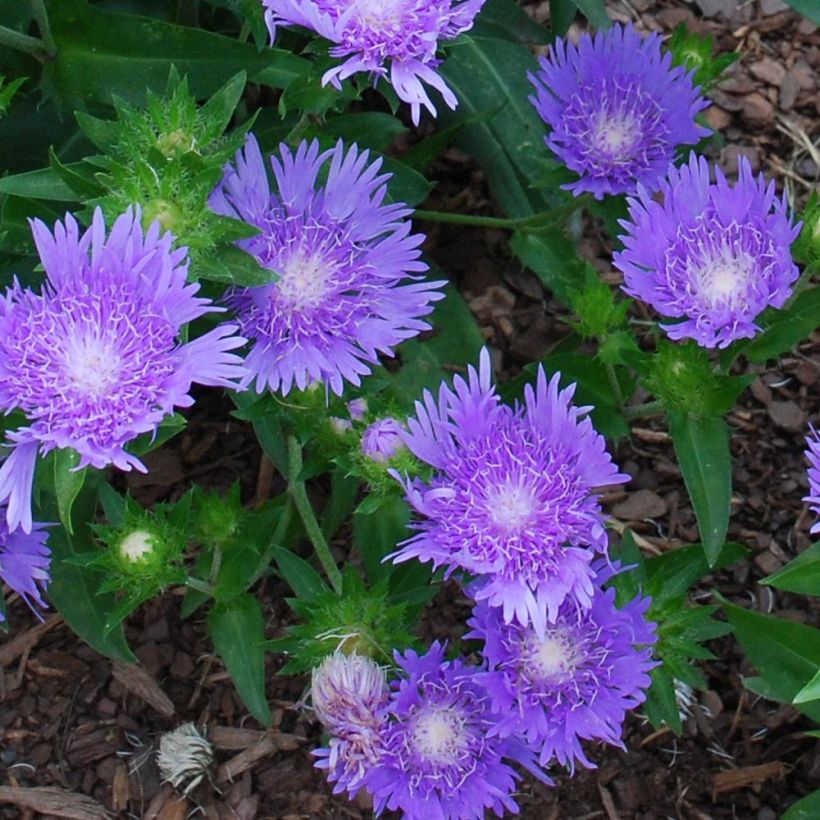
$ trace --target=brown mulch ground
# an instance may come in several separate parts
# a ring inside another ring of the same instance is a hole
[[[200,615],[182,622],[179,613],[180,596],[173,591],[139,609],[126,629],[145,674],[136,677],[82,644],[54,614],[40,625],[19,602],[10,604],[11,631],[0,644],[0,818],[68,817],[183,818],[196,808],[207,818],[354,818],[371,816],[365,801],[355,806],[332,796],[309,756],[320,735],[316,722],[296,706],[303,693],[304,679],[275,676],[279,659],[269,655],[268,695],[274,710],[274,730],[263,732],[249,719],[220,663],[213,656]],[[645,820],[727,818],[773,820],[798,797],[820,786],[820,743],[802,733],[807,724],[793,709],[758,699],[742,688],[741,676],[753,673],[730,636],[715,643],[717,660],[703,665],[710,689],[698,697],[682,738],[655,731],[637,715],[629,722],[626,752],[600,749],[598,770],[560,777],[554,790],[526,781],[521,788],[522,817],[544,820]],[[682,20],[693,30],[713,33],[721,50],[739,49],[743,57],[714,92],[707,118],[726,138],[712,153],[731,174],[741,153],[785,185],[800,206],[820,174],[817,127],[820,110],[820,32],[775,0],[612,0],[613,17],[636,20],[645,29],[669,32]],[[701,584],[696,593],[706,598],[713,589],[742,604],[816,625],[817,602],[757,586],[756,581],[782,566],[808,545],[809,519],[800,499],[806,488],[803,442],[807,421],[815,420],[820,336],[816,335],[771,369],[758,368],[759,377],[731,415],[735,488],[731,537],[750,547],[749,559]],[[506,370],[541,357],[568,331],[559,307],[546,297],[537,281],[510,258],[504,233],[431,226],[426,251],[459,285]],[[144,503],[162,500],[191,480],[224,489],[238,476],[246,499],[271,491],[250,429],[229,417],[230,404],[208,393],[192,412],[186,432],[153,455],[149,476],[128,476],[129,489]],[[633,482],[605,499],[614,517],[640,534],[648,551],[663,551],[698,538],[667,433],[660,425],[644,419],[634,424],[632,440],[620,444],[616,459]],[[189,719],[207,727],[218,752],[213,785],[205,783],[187,800],[160,784],[153,753],[159,734]],[[429,206],[491,213],[481,174],[467,158],[451,150],[435,166],[439,186]],[[466,614],[463,603],[448,585],[439,593],[428,627],[444,637],[457,631]],[[267,578],[256,591],[267,604],[269,635],[277,636],[290,617],[283,584]],[[590,222],[581,241],[584,254],[615,282],[601,232]],[[528,7],[539,20],[547,14],[547,2]],[[28,787],[25,804],[12,786]]]

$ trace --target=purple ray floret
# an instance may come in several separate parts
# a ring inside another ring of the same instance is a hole
[[[359,72],[366,72],[375,78],[386,77],[401,100],[410,104],[413,123],[418,124],[422,107],[427,108],[434,117],[437,112],[424,85],[429,85],[441,93],[446,105],[453,110],[457,104],[456,97],[435,69],[441,61],[436,58],[437,44],[470,29],[485,0],[263,0],[266,10],[266,18],[272,42],[279,26],[299,25],[312,30],[332,43],[330,55],[344,61],[325,73],[322,82],[341,89],[341,81]]]
[[[572,598],[564,602],[557,617],[543,636],[517,624],[504,624],[500,611],[481,601],[468,624],[473,629],[465,637],[484,641],[483,655],[490,671],[480,677],[489,694],[497,721],[492,733],[519,736],[539,755],[539,763],[546,766],[554,759],[573,770],[576,762],[593,769],[581,745],[582,740],[602,741],[622,748],[622,725],[627,712],[642,703],[651,681],[648,673],[654,665],[650,647],[655,641],[655,625],[644,618],[651,599],[638,597],[618,610],[614,605],[615,589],[603,590],[599,584],[611,574],[608,570],[594,580],[596,588],[589,608],[582,608]]]
[[[785,197],[776,198],[774,182],[766,183],[762,174],[755,177],[745,156],[740,158],[738,181],[731,185],[718,167],[714,167],[715,183],[710,182],[710,168],[705,159],[691,154],[688,163],[679,168],[671,166],[660,187],[662,203],[643,187],[629,202],[629,220],[622,221],[624,250],[613,254],[614,265],[624,273],[624,291],[654,307],[662,316],[682,321],[660,325],[673,340],[691,338],[704,348],[725,347],[737,339],[750,338],[760,329],[755,320],[766,307],[781,308],[790,296],[799,272],[789,250],[801,227],[793,223]]]
[[[471,366],[467,381],[457,376],[452,389],[442,384],[437,401],[426,391],[423,403],[416,402],[416,418],[409,419],[405,442],[412,453],[435,469],[429,483],[416,479],[403,481],[409,503],[423,517],[412,525],[419,533],[402,544],[392,560],[403,561],[413,558],[446,566],[449,572],[459,568],[480,577],[473,596],[502,608],[504,621],[530,625],[542,634],[569,594],[588,606],[593,589],[591,562],[595,554],[604,552],[607,544],[603,515],[594,488],[629,480],[615,466],[605,448],[605,442],[584,416],[588,409],[571,405],[575,385],[559,390],[560,373],[548,379],[540,367],[535,386],[527,385],[524,405],[513,408],[502,404],[492,385],[489,353],[482,351],[478,373]]]
[[[184,345],[179,339],[180,330],[190,321],[216,309],[208,299],[195,297],[200,285],[187,284],[186,249],[172,249],[172,235],[160,235],[157,222],[144,233],[138,211],[130,211],[116,220],[107,236],[101,210],[95,210],[92,227],[81,235],[76,221],[68,214],[64,223],[56,222],[53,234],[39,219],[32,222],[33,235],[47,278],[39,294],[16,283],[0,298],[0,409],[5,412],[23,411],[29,422],[6,435],[13,448],[0,469],[0,501],[8,501],[8,527],[31,531],[31,492],[36,456],[57,448],[71,448],[79,455],[78,469],[86,466],[146,470],[140,461],[123,448],[138,435],[153,432],[173,408],[191,406],[191,383],[230,387],[245,374],[240,357],[229,352],[244,343],[233,326],[222,326]]]
[[[48,535],[42,524],[33,524],[30,532],[26,533],[19,529],[9,532],[4,515],[0,514],[0,579],[20,596],[39,617],[36,607],[44,608],[46,604],[42,597],[42,593],[48,584],[51,555],[50,549],[46,546]],[[0,611],[0,621],[5,619]]]
[[[302,142],[294,153],[285,145],[270,160],[274,181],[272,190],[257,142],[251,137],[211,196],[210,205],[218,213],[243,220],[259,229],[260,234],[237,243],[280,277],[275,283],[259,287],[234,289],[228,300],[236,312],[242,333],[254,343],[245,363],[251,372],[244,383],[287,394],[295,384],[299,390],[319,381],[340,395],[346,381],[358,386],[382,353],[391,355],[395,345],[430,327],[422,318],[432,311],[432,303],[442,298],[441,283],[425,281],[418,275],[428,268],[419,258],[423,235],[411,234],[410,209],[403,204],[384,204],[389,174],[379,174],[382,160],[370,161],[368,152],[339,144],[321,153],[317,142]]]
[[[475,671],[459,660],[445,661],[443,647],[435,642],[428,653],[420,657],[412,651],[394,657],[406,676],[395,683],[381,732],[382,750],[378,763],[372,768],[365,783],[373,798],[377,817],[386,809],[402,812],[406,820],[480,820],[489,811],[501,817],[506,810],[516,814],[519,808],[511,796],[519,776],[505,758],[534,770],[534,763],[518,740],[491,735],[494,722],[487,694],[477,682]],[[534,771],[545,782],[550,782],[544,775]]]
[[[530,100],[551,131],[546,140],[549,147],[581,179],[565,186],[576,194],[588,192],[600,200],[603,196],[635,192],[638,182],[653,191],[673,159],[678,146],[695,144],[710,131],[695,122],[695,115],[709,104],[693,84],[693,73],[680,66],[671,67],[671,53],[663,53],[658,33],[642,37],[629,25],[614,24],[608,31],[582,35],[576,46],[558,37],[545,58],[540,57],[540,71],[528,75],[537,92]]]
[[[809,462],[808,474],[809,486],[809,494],[802,499],[809,503],[811,509],[815,514],[820,515],[820,438],[813,426],[806,442],[808,446],[805,455]],[[811,526],[811,533],[820,532],[820,519]]]

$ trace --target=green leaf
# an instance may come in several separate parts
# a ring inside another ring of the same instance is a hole
[[[781,820],[816,820],[820,815],[820,790],[816,790],[794,804],[782,815]]]
[[[724,419],[715,416],[699,417],[679,411],[668,411],[669,429],[686,487],[694,508],[705,555],[710,566],[714,566],[725,540],[730,514],[732,480],[728,428]]]
[[[513,234],[510,243],[511,250],[521,262],[536,274],[540,281],[565,305],[569,306],[572,302],[574,295],[583,288],[585,281],[585,268],[574,243],[570,241],[560,229],[555,229],[548,232],[517,232]]]
[[[151,18],[107,11],[80,0],[63,0],[50,4],[50,22],[58,50],[58,57],[43,67],[44,86],[66,106],[84,107],[90,100],[110,104],[114,95],[134,104],[143,104],[148,87],[160,93],[165,90],[169,65],[174,64],[181,75],[187,75],[193,92],[198,97],[211,96],[240,71],[247,71],[253,81],[284,88],[310,66],[309,62],[289,52],[271,48],[259,52],[250,44],[204,30],[175,25]]]
[[[336,467],[331,476],[331,491],[330,496],[322,511],[320,524],[323,533],[328,542],[332,539],[341,526],[348,518],[354,507],[361,488],[361,484],[358,478],[348,476],[346,468]]]
[[[818,5],[817,0],[785,0],[789,5],[805,17],[820,26],[820,5]]]
[[[94,177],[94,171],[85,163],[75,163],[70,166],[62,163],[54,151],[53,147],[49,147],[49,165],[72,190],[82,199],[91,199],[103,193],[103,189]]]
[[[811,680],[795,696],[793,700],[793,704],[801,704],[820,699],[820,671],[818,671]]]
[[[51,167],[5,177],[0,180],[0,193],[37,199],[65,202],[76,202],[80,201],[78,194],[64,182],[60,175]],[[66,165],[65,168],[72,168],[72,165]]]
[[[297,597],[309,601],[327,592],[328,588],[316,570],[306,561],[292,552],[282,547],[277,547],[274,552],[274,558],[282,578],[291,586]]]
[[[421,173],[407,165],[390,157],[383,157],[382,170],[392,174],[392,178],[388,182],[388,189],[390,197],[394,202],[401,202],[411,206],[417,205],[426,199],[434,184],[425,178]]]
[[[71,517],[71,511],[75,500],[82,488],[86,477],[86,469],[76,470],[80,460],[79,454],[74,449],[67,448],[54,451],[53,462],[55,491],[60,521],[72,536],[73,528]]]
[[[792,703],[797,694],[809,683],[816,674],[820,665],[820,630],[798,623],[746,610],[722,600],[722,605],[737,637],[751,662],[757,669],[772,697],[784,703]],[[820,720],[820,704],[813,702],[796,706],[815,720]]]
[[[208,615],[208,625],[216,652],[222,660],[235,685],[240,696],[250,712],[262,725],[271,725],[271,714],[265,691],[265,652],[264,619],[259,601],[250,594],[243,594],[230,600],[216,603]]]
[[[607,14],[606,8],[603,0],[574,0],[575,3],[579,10],[596,29],[605,30],[611,27],[612,23]]]
[[[374,584],[382,578],[390,574],[393,567],[391,563],[382,561],[386,556],[395,550],[397,543],[409,535],[407,527],[410,517],[410,512],[407,504],[400,496],[391,496],[382,499],[379,506],[366,512],[357,511],[353,516],[352,522],[353,532],[353,541],[361,557],[369,580]]]
[[[217,249],[214,254],[200,257],[191,274],[197,278],[244,287],[255,287],[271,283],[278,278],[275,272],[261,266],[255,257],[233,245],[223,245]]]
[[[714,564],[710,567],[705,558],[703,547],[698,544],[681,547],[646,560],[644,566],[646,581],[646,592],[656,600],[670,599],[682,596],[688,591],[690,587],[710,571],[728,566],[746,557],[747,550],[739,544],[727,541],[723,546]]]
[[[784,309],[780,310],[773,309],[766,315],[761,323],[764,327],[764,331],[747,344],[741,343],[740,350],[753,362],[763,362],[776,357],[792,348],[820,324],[820,287],[814,287],[798,294],[792,303]]]
[[[471,31],[474,36],[493,37],[528,44],[545,44],[549,42],[549,33],[547,29],[539,24],[531,17],[513,0],[487,0],[476,19]]]
[[[341,139],[347,143],[355,143],[361,148],[368,148],[380,152],[385,152],[393,140],[399,135],[407,132],[407,128],[400,120],[393,116],[382,112],[365,111],[345,114],[328,119],[321,126],[321,132],[323,136]]]
[[[658,666],[651,671],[652,684],[647,696],[644,706],[644,710],[652,725],[657,728],[665,724],[676,734],[680,735],[682,731],[682,725],[675,694],[674,679],[664,666]]]
[[[820,543],[815,543],[778,571],[760,582],[780,589],[806,595],[820,596]]]
[[[553,35],[557,37],[564,37],[568,31],[574,20],[577,12],[577,7],[574,0],[549,0],[551,30]]]

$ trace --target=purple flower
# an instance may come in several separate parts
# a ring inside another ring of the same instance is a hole
[[[102,212],[95,210],[92,227],[80,236],[77,222],[68,214],[64,223],[56,222],[53,235],[39,219],[32,222],[33,236],[48,279],[38,294],[16,283],[0,299],[0,410],[22,410],[29,423],[6,435],[14,447],[0,469],[0,500],[8,501],[7,520],[11,530],[21,525],[27,533],[32,527],[30,500],[36,456],[57,448],[71,448],[80,455],[78,467],[114,465],[119,468],[146,471],[141,462],[123,447],[140,434],[154,432],[167,413],[194,403],[188,392],[192,383],[231,387],[244,373],[240,358],[227,352],[243,344],[232,326],[222,326],[184,345],[178,339],[181,328],[195,318],[216,310],[207,299],[195,297],[200,286],[186,283],[186,249],[172,250],[171,234],[160,236],[158,223],[143,233],[138,209],[118,217],[107,237]]]
[[[375,78],[387,76],[398,97],[411,105],[413,124],[418,124],[422,105],[435,117],[436,110],[425,88],[425,84],[437,89],[450,109],[457,107],[457,98],[435,70],[440,61],[435,58],[439,40],[448,40],[471,28],[476,15],[486,0],[263,0],[266,10],[266,18],[272,42],[278,26],[299,25],[314,31],[332,43],[330,55],[345,61],[323,74],[322,83],[341,89],[341,81],[359,72],[367,72]]]
[[[693,73],[680,66],[671,67],[671,53],[662,53],[660,36],[654,33],[642,38],[630,25],[615,24],[608,31],[582,35],[576,46],[558,37],[546,58],[540,57],[540,71],[528,75],[537,93],[530,99],[541,117],[552,130],[546,140],[548,147],[581,179],[564,187],[578,194],[587,191],[600,200],[607,194],[634,193],[638,182],[653,191],[673,158],[677,146],[693,144],[710,132],[695,123],[694,116],[709,104],[693,84]]]
[[[517,624],[505,624],[499,610],[480,602],[468,624],[473,629],[464,637],[484,640],[483,654],[490,671],[481,676],[497,720],[492,732],[502,736],[517,735],[540,754],[540,764],[545,766],[554,758],[573,769],[576,761],[589,768],[594,768],[583,751],[581,740],[599,740],[622,748],[622,725],[627,711],[642,703],[651,681],[648,672],[654,665],[649,647],[655,642],[655,625],[644,620],[651,599],[638,597],[618,610],[614,605],[615,589],[602,590],[600,584],[611,572],[598,577],[590,608],[582,608],[577,601],[567,599],[543,636]]]
[[[424,518],[414,524],[419,533],[401,545],[393,561],[415,558],[480,576],[473,596],[502,608],[504,622],[516,621],[543,634],[567,596],[572,595],[584,606],[588,606],[593,592],[591,563],[595,553],[603,553],[608,546],[603,517],[594,488],[629,480],[617,470],[605,448],[605,442],[584,416],[588,409],[571,406],[574,385],[560,391],[558,373],[549,382],[540,368],[535,387],[526,386],[524,407],[502,405],[492,385],[489,353],[482,351],[479,372],[470,367],[468,380],[456,378],[452,389],[441,385],[438,402],[426,391],[423,404],[416,402],[416,419],[409,419],[405,442],[412,453],[437,471],[428,484],[417,479],[403,481],[409,502]]]
[[[258,143],[251,137],[211,196],[210,205],[218,213],[243,220],[261,230],[258,236],[237,243],[280,277],[274,283],[260,287],[235,289],[230,297],[243,333],[254,342],[246,363],[251,372],[244,384],[255,381],[257,392],[268,388],[287,394],[294,384],[301,390],[312,383],[325,382],[337,395],[342,393],[344,380],[357,385],[382,353],[390,355],[394,346],[430,327],[421,317],[432,312],[432,303],[443,297],[438,282],[417,281],[399,284],[428,268],[419,258],[422,235],[410,234],[409,209],[403,204],[384,205],[389,174],[379,175],[380,160],[369,163],[369,152],[338,145],[320,154],[318,142],[300,144],[294,155],[286,145],[280,147],[281,158],[270,157],[276,188],[272,192]]]
[[[387,417],[380,419],[367,427],[362,435],[361,446],[362,454],[376,462],[385,463],[404,447],[403,437],[405,430],[402,424],[395,419]]]
[[[47,535],[41,524],[34,524],[28,534],[20,530],[9,531],[4,520],[0,520],[0,579],[18,594],[39,617],[35,607],[43,607],[47,606],[41,595],[49,581],[50,551],[46,545]],[[5,619],[0,611],[0,621]]]
[[[811,426],[811,432],[806,441],[808,446],[805,455],[809,462],[808,476],[809,484],[809,494],[803,500],[809,502],[811,510],[816,514],[820,515],[820,437],[815,429]],[[820,521],[816,521],[811,528],[812,533],[820,532]]]
[[[396,682],[381,733],[382,749],[380,757],[366,778],[366,787],[373,797],[377,817],[386,809],[401,811],[407,820],[470,820],[484,817],[487,810],[501,816],[505,810],[517,813],[518,807],[512,797],[518,775],[503,759],[509,757],[530,766],[519,744],[491,734],[495,719],[490,713],[488,696],[476,680],[475,672],[458,660],[445,662],[443,647],[435,642],[428,653],[421,657],[411,651],[394,656],[407,677]]]
[[[760,328],[754,321],[766,307],[782,307],[791,294],[791,286],[800,274],[791,257],[790,247],[801,227],[792,223],[785,198],[776,199],[773,181],[766,185],[762,174],[755,178],[747,159],[740,157],[738,182],[730,186],[720,169],[715,167],[716,182],[710,184],[710,169],[706,160],[691,153],[688,164],[678,168],[670,166],[666,179],[660,185],[664,202],[658,202],[647,189],[640,188],[637,197],[629,199],[629,221],[621,221],[627,235],[621,237],[625,250],[614,253],[614,265],[624,273],[624,291],[654,307],[663,316],[683,320],[661,326],[672,339],[692,338],[704,348],[725,347],[737,339],[752,337]]]
[[[351,798],[363,787],[365,778],[372,767],[378,762],[381,752],[380,728],[383,723],[388,694],[384,671],[370,659],[355,654],[347,655],[337,652],[325,659],[312,675],[311,698],[315,713],[331,735],[328,747],[315,750],[313,754],[320,759],[315,767],[325,770],[329,781],[334,784],[333,794],[346,791]]]

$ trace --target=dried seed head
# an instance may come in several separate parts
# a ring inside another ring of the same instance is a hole
[[[174,730],[163,734],[160,740],[157,761],[163,782],[167,782],[187,796],[191,793],[207,774],[213,759],[213,747],[192,722],[188,722],[181,725]]]

